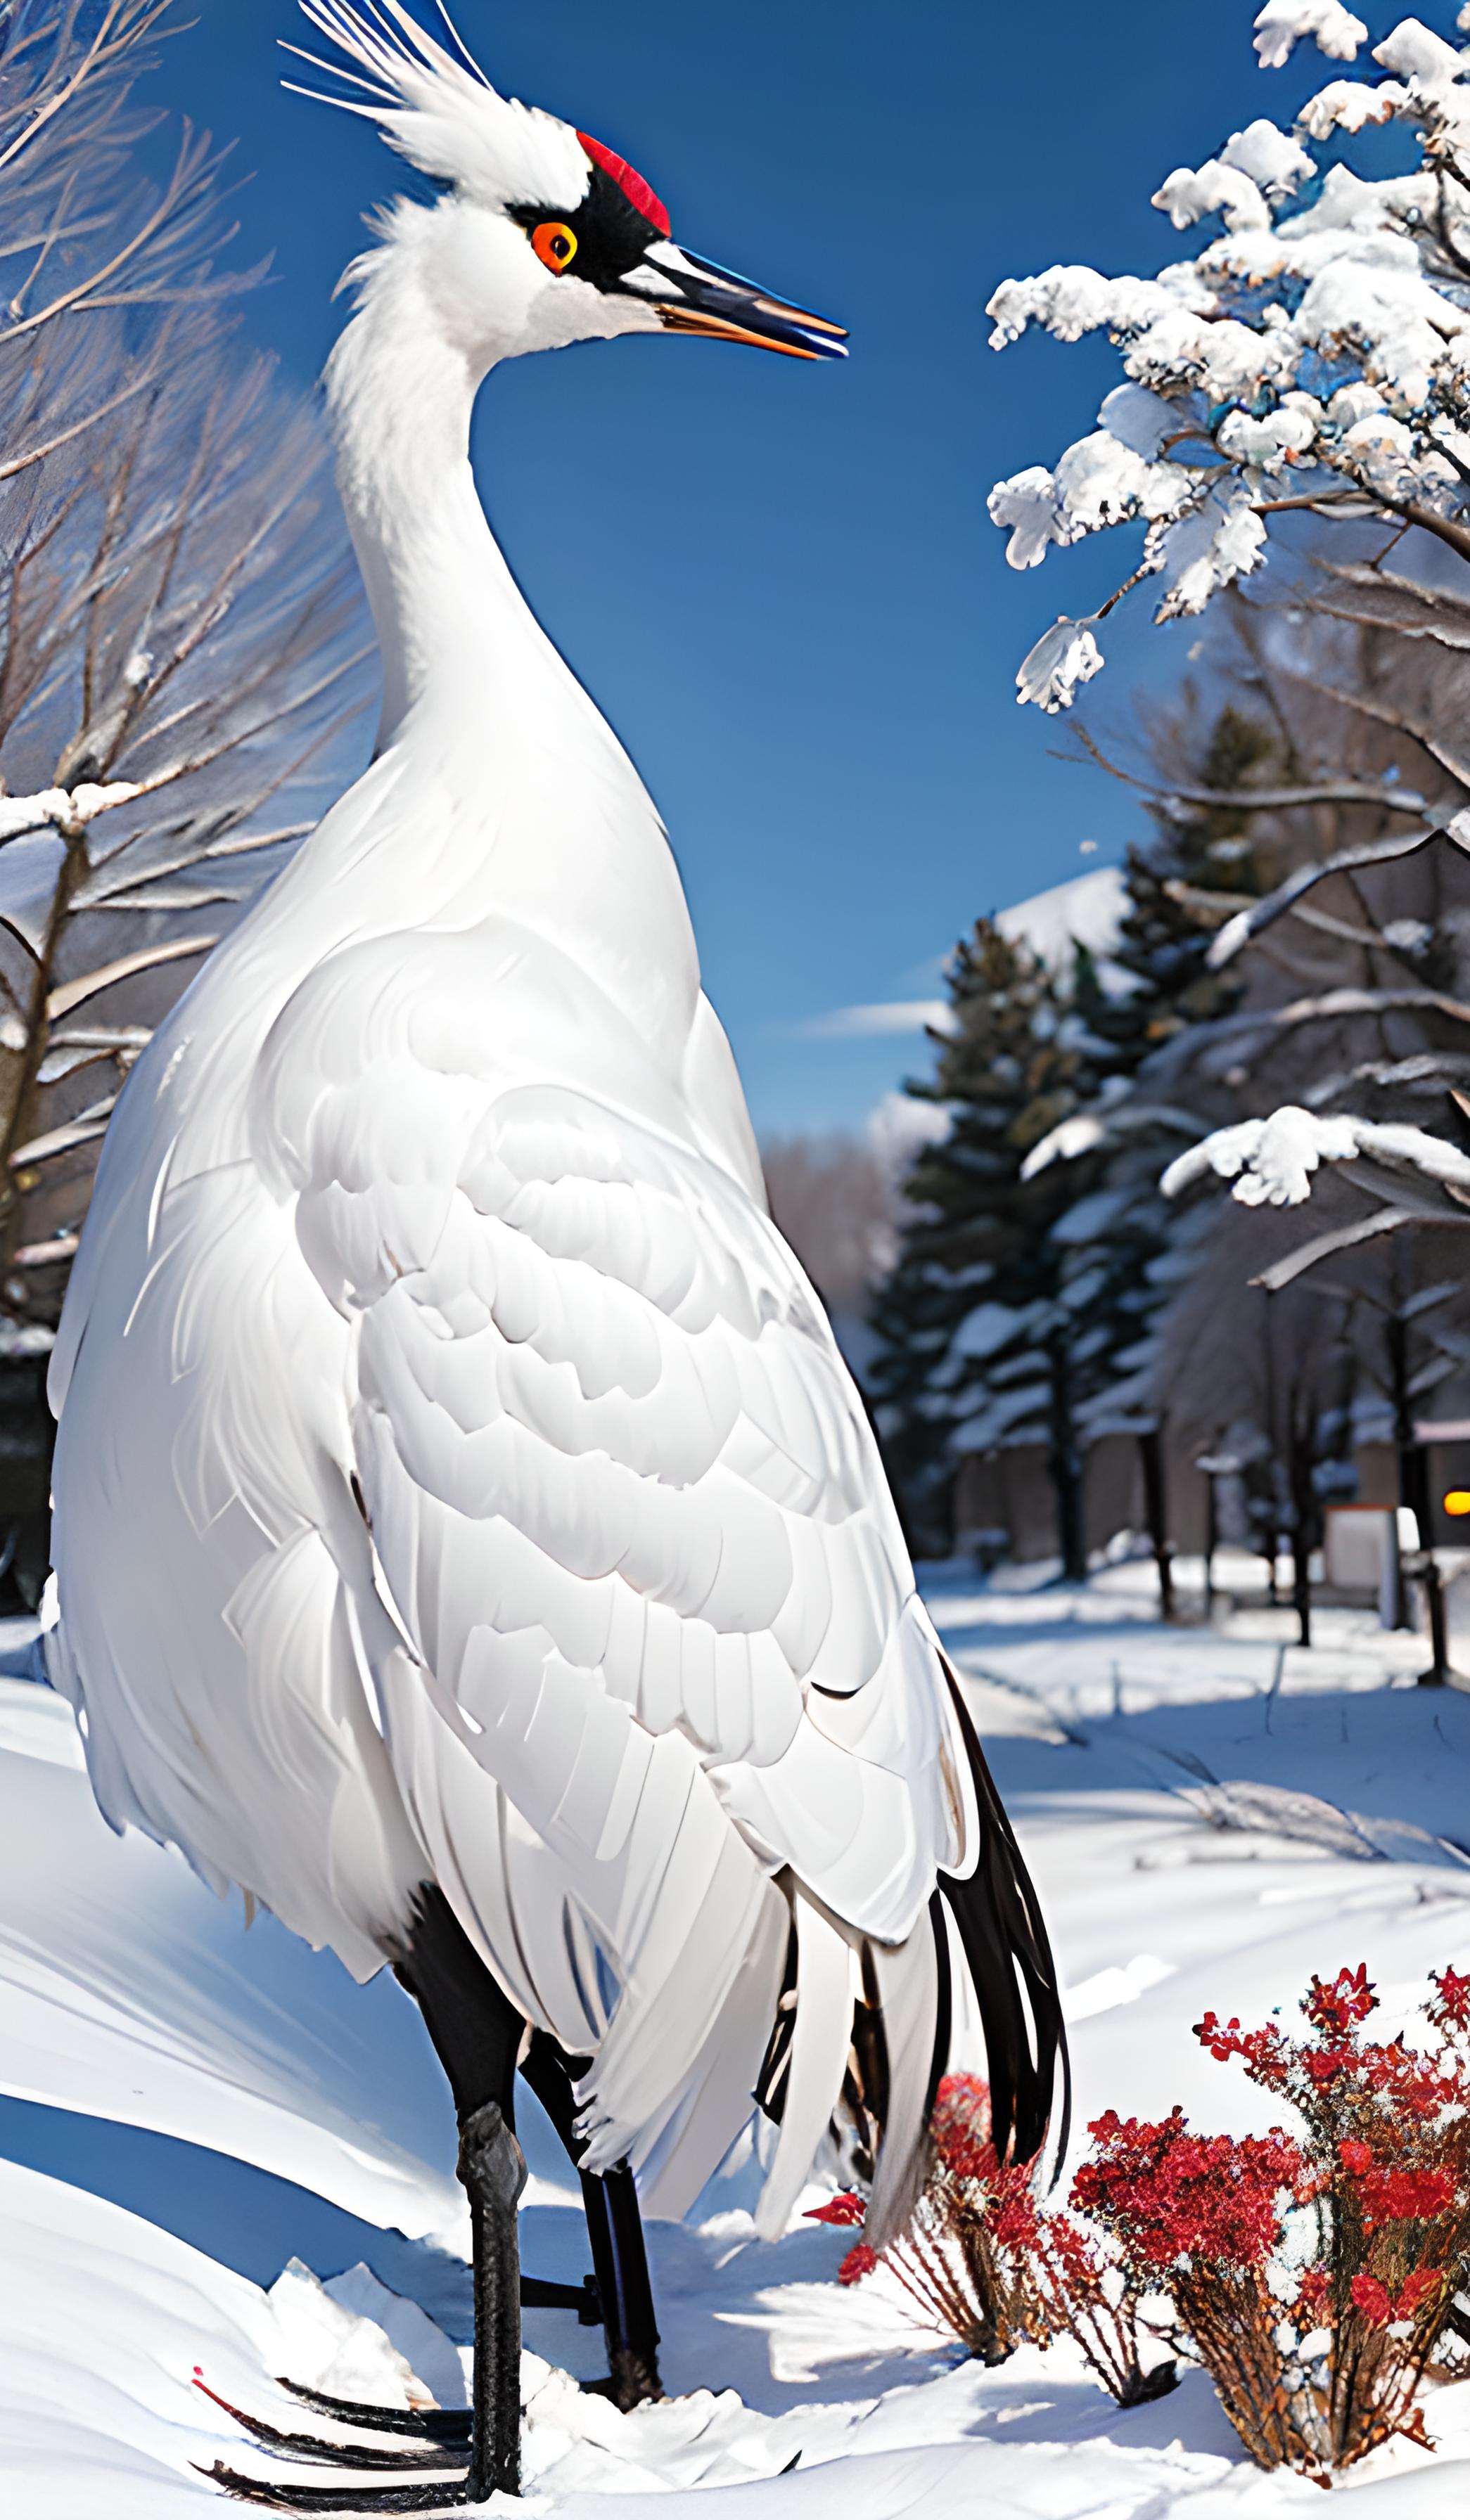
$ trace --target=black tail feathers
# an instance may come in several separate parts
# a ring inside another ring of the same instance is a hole
[[[1055,2158],[1059,2164],[1067,2149],[1071,2110],[1070,2069],[1056,1972],[1036,1895],[988,1766],[953,1671],[945,1669],[972,1776],[980,1820],[981,1845],[978,1864],[965,1880],[941,1874],[940,1887],[951,1910],[975,1990],[987,2048],[993,2138],[1000,2159],[1031,2160],[1044,2143],[1058,2097],[1061,2112],[1055,2136]]]

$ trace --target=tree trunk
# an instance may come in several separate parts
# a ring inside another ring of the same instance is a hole
[[[1144,1486],[1146,1519],[1159,1580],[1161,1617],[1167,1622],[1173,1620],[1174,1608],[1171,1545],[1169,1535],[1163,1425],[1160,1421],[1140,1434],[1139,1441]],[[1207,1557],[1207,1598],[1209,1583],[1209,1566]]]
[[[1419,1676],[1420,1686],[1447,1686],[1449,1678],[1447,1636],[1442,1580],[1432,1549],[1425,1552],[1423,1574],[1429,1617],[1432,1652],[1431,1668]]]
[[[1406,1324],[1400,1318],[1389,1320],[1387,1337],[1399,1485],[1399,1504],[1413,1510],[1421,1549],[1427,1536],[1419,1508],[1428,1501],[1423,1491],[1427,1467],[1420,1448],[1414,1443],[1411,1402],[1408,1390]],[[1416,1627],[1401,1549],[1395,1550],[1395,1585],[1394,1629],[1411,1631]]]
[[[1300,1518],[1292,1533],[1293,1586],[1293,1604],[1299,1620],[1299,1643],[1304,1647],[1311,1645],[1310,1607],[1311,1602],[1309,1536]]]
[[[1417,1538],[1417,1560],[1412,1570],[1424,1585],[1431,1642],[1431,1667],[1420,1676],[1420,1686],[1446,1686],[1449,1671],[1443,1587],[1434,1550],[1428,1449],[1416,1439],[1408,1385],[1406,1324],[1396,1318],[1389,1325],[1389,1343],[1401,1500],[1413,1512]],[[1399,1600],[1396,1604],[1395,1627],[1412,1630],[1417,1624],[1411,1612],[1401,1552],[1397,1556]]]
[[[1296,1433],[1293,1438],[1289,1468],[1292,1514],[1291,1542],[1293,1573],[1293,1604],[1299,1620],[1299,1643],[1309,1647],[1311,1603],[1309,1564],[1318,1508],[1312,1481],[1313,1448],[1310,1439]]]
[[[23,1050],[6,1058],[0,1081],[0,1256],[7,1264],[16,1245],[22,1211],[11,1161],[16,1147],[24,1142],[35,1099],[37,1079],[49,1043],[48,1006],[58,953],[65,936],[73,894],[89,870],[85,832],[79,825],[69,825],[59,833],[65,844],[47,916],[42,944],[31,977],[30,999],[22,1014],[26,1036]]]
[[[1071,1583],[1084,1583],[1087,1573],[1083,1520],[1083,1466],[1073,1414],[1070,1350],[1065,1335],[1055,1336],[1050,1343],[1051,1420],[1048,1467],[1056,1497],[1058,1531],[1063,1579]]]

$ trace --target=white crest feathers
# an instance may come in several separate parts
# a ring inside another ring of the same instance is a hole
[[[520,202],[573,207],[581,200],[589,178],[589,163],[574,129],[555,116],[499,95],[476,65],[441,8],[461,59],[456,59],[396,0],[299,0],[306,20],[352,67],[328,63],[290,44],[282,48],[360,91],[360,100],[297,87],[301,93],[377,122],[389,144],[420,171],[496,208]]]

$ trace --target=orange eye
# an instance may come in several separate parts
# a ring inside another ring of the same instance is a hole
[[[563,222],[545,222],[531,231],[530,242],[535,252],[544,265],[554,272],[563,272],[571,263],[577,252],[577,239],[570,227]]]

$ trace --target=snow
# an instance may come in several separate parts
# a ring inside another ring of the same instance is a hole
[[[1112,866],[1099,868],[1050,887],[997,913],[995,924],[1011,943],[1023,943],[1065,985],[1069,985],[1074,949],[1080,944],[1102,961],[1115,949],[1128,901],[1123,870]]]
[[[1462,1192],[1470,1190],[1470,1157],[1450,1143],[1404,1124],[1368,1122],[1350,1114],[1322,1115],[1287,1104],[1265,1118],[1249,1120],[1215,1132],[1175,1159],[1163,1174],[1161,1188],[1171,1197],[1210,1172],[1234,1183],[1232,1196],[1242,1204],[1287,1206],[1302,1204],[1310,1196],[1311,1178],[1322,1162],[1351,1162],[1365,1156],[1421,1174]]]
[[[1090,628],[1064,616],[1034,644],[1016,674],[1019,704],[1037,703],[1045,713],[1054,714],[1073,705],[1077,689],[1100,671],[1104,660]]]
[[[1232,137],[1219,154],[1219,163],[1247,173],[1265,196],[1272,198],[1292,192],[1314,172],[1313,160],[1298,142],[1263,116]]]
[[[1310,445],[1318,429],[1321,409],[1305,396],[1295,396],[1275,411],[1258,417],[1244,412],[1231,413],[1219,428],[1218,442],[1225,452],[1264,471],[1278,471],[1284,463],[1296,461]]]
[[[988,510],[992,522],[1010,534],[1006,555],[1009,566],[1019,570],[1038,565],[1057,533],[1056,491],[1054,476],[1044,467],[1033,467],[995,485],[988,496]]]
[[[995,485],[988,498],[990,519],[1008,532],[1007,564],[1021,570],[1039,564],[1049,545],[1065,546],[1133,515],[1161,522],[1176,516],[1193,494],[1189,476],[1176,465],[1149,461],[1105,427],[1069,448],[1053,473],[1034,466]]]
[[[135,782],[83,783],[70,790],[57,787],[27,796],[0,798],[0,842],[49,828],[71,830],[86,824],[115,807],[134,801],[146,791]]]
[[[1465,191],[1445,175],[1470,153],[1470,54],[1411,17],[1377,44],[1372,60],[1391,75],[1377,81],[1333,79],[1306,102],[1293,129],[1259,116],[1197,166],[1178,165],[1150,196],[1178,231],[1217,218],[1222,227],[1194,256],[1148,275],[1105,275],[1083,264],[1062,264],[1000,284],[989,302],[995,348],[1017,341],[1033,323],[1064,341],[1105,329],[1120,352],[1125,375],[1154,408],[1141,429],[1104,401],[1101,428],[996,484],[990,508],[1018,569],[1140,515],[1149,522],[1143,558],[1095,615],[1057,622],[1034,647],[1017,675],[1021,698],[1055,714],[1103,662],[1090,627],[1142,577],[1166,567],[1170,582],[1155,618],[1190,616],[1263,560],[1284,472],[1296,474],[1287,502],[1355,490],[1391,515],[1411,504],[1442,518],[1460,514],[1464,483],[1444,450],[1463,419],[1470,369],[1470,314],[1450,271],[1460,248],[1439,225],[1464,226]],[[1255,22],[1262,67],[1279,67],[1307,36],[1335,60],[1354,60],[1367,29],[1335,0],[1269,0]],[[1418,128],[1414,171],[1371,180],[1341,161],[1320,168],[1311,153],[1390,119]]]
[[[96,1812],[70,1707],[48,1691],[10,1678],[0,1689],[0,2092],[143,2128],[239,2157],[308,2187],[348,2212],[424,2238],[451,2238],[460,2231],[464,2200],[445,2159],[450,2130],[432,2054],[402,2038],[414,2013],[390,1979],[360,1994],[335,1961],[309,1953],[265,1915],[247,1932],[239,1902],[219,1903],[177,1857],[133,1834],[115,1838]],[[371,2109],[364,2106],[363,2073],[378,2055]]]
[[[1227,229],[1269,228],[1270,216],[1263,192],[1249,174],[1220,158],[1206,161],[1199,169],[1177,168],[1152,197],[1152,205],[1167,213],[1175,229],[1184,230],[1217,209],[1223,213]]]
[[[1141,456],[1156,458],[1163,441],[1176,423],[1176,416],[1169,403],[1135,383],[1126,382],[1113,388],[1105,398],[1098,412],[1099,424],[1116,438]]]
[[[1451,83],[1461,74],[1463,66],[1457,50],[1413,18],[1403,20],[1373,51],[1373,57],[1385,69],[1428,87]]]
[[[1213,490],[1197,509],[1167,531],[1160,548],[1160,562],[1170,581],[1155,616],[1160,621],[1198,614],[1215,592],[1255,569],[1263,554],[1266,537],[1263,519],[1253,512],[1249,493],[1243,490],[1226,493]]]
[[[1254,2130],[1277,2104],[1204,2055],[1189,2029],[1208,2006],[1253,2019],[1293,2001],[1310,1972],[1365,1958],[1396,2027],[1433,1966],[1470,1964],[1470,1702],[1407,1686],[1427,1658],[1422,1640],[1380,1632],[1369,1613],[1322,1607],[1311,1652],[1292,1644],[1293,1621],[1262,1604],[1254,1560],[1222,1563],[1241,1603],[1215,1627],[1161,1628],[1147,1564],[1110,1566],[1085,1587],[984,1583],[961,1567],[934,1570],[926,1589],[1034,1868],[1068,1989],[1080,2128],[1104,2105],[1157,2114],[1177,2099],[1201,2127]],[[650,2239],[670,2400],[624,2417],[574,2384],[600,2368],[601,2339],[562,2313],[530,2313],[524,2376],[528,2512],[604,2520],[979,2520],[999,2510],[1031,2520],[1270,2520],[1317,2508],[1314,2487],[1251,2467],[1198,2371],[1154,2406],[1121,2413],[1062,2347],[985,2371],[915,2327],[886,2277],[836,2287],[846,2234],[801,2221],[773,2247],[756,2241],[740,2172],[680,2225],[653,2225]],[[91,1807],[64,1705],[23,1680],[0,1681],[0,2050],[10,2087],[62,2109],[128,2119],[343,2200],[368,2224],[458,2235],[449,2117],[414,2015],[390,1982],[360,1989],[272,1926],[209,1896],[175,1860],[136,1838],[113,1839]],[[280,2265],[267,2290],[167,2229],[166,2169],[141,2211],[8,2161],[0,2164],[0,2470],[7,2506],[35,2520],[151,2520],[216,2501],[210,2462],[266,2463],[191,2376],[288,2429],[299,2419],[273,2377],[282,2370],[348,2396],[463,2403],[466,2274],[453,2259],[399,2244],[397,2290],[356,2259]],[[1364,2520],[1430,2520],[1463,2508],[1470,2484],[1470,2384],[1428,2397],[1436,2457],[1402,2443],[1377,2452],[1345,2483]],[[528,2265],[566,2277],[586,2262],[568,2173],[527,2128],[535,2180],[525,2219]]]
[[[995,326],[990,344],[998,349],[1020,338],[1033,321],[1061,340],[1075,340],[1093,329],[1130,334],[1176,309],[1182,303],[1208,311],[1213,301],[1206,291],[1179,284],[1174,273],[1157,281],[1126,277],[1110,280],[1086,265],[1054,266],[1032,279],[1005,281],[986,306]]]
[[[1255,21],[1255,44],[1263,68],[1284,67],[1297,41],[1314,39],[1319,49],[1331,58],[1354,60],[1359,46],[1367,40],[1368,28],[1336,0],[1266,0]]]
[[[1402,84],[1388,79],[1375,85],[1340,79],[1329,82],[1304,105],[1298,117],[1299,127],[1319,143],[1327,140],[1337,128],[1354,135],[1368,125],[1387,122],[1409,102]]]
[[[1032,1180],[1056,1160],[1073,1160],[1106,1143],[1109,1134],[1106,1120],[1096,1112],[1080,1112],[1064,1119],[1032,1148],[1021,1167],[1022,1180]]]

